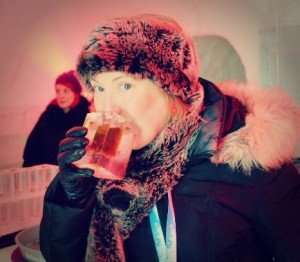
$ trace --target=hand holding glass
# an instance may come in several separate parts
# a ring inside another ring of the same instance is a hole
[[[83,126],[87,128],[88,132],[86,136],[90,141],[86,148],[86,154],[79,160],[73,163],[75,166],[82,168],[90,168],[95,171],[94,176],[99,178],[112,179],[121,179],[124,177],[132,149],[134,139],[134,135],[127,121],[121,116],[113,112],[95,112],[91,113],[88,113]]]

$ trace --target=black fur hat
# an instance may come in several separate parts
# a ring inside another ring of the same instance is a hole
[[[120,71],[132,74],[139,78],[148,78],[152,80],[168,93],[178,97],[187,104],[191,104],[194,99],[191,99],[195,93],[201,93],[201,86],[198,82],[199,63],[194,44],[192,40],[174,20],[167,17],[155,15],[139,15],[119,18],[106,21],[93,30],[90,35],[88,42],[84,47],[79,57],[77,67],[77,73],[86,86],[90,87],[89,79],[97,73],[105,71]]]

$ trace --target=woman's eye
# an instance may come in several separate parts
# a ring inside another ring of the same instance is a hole
[[[132,85],[128,83],[125,83],[121,85],[121,88],[125,90],[127,90],[131,89]]]
[[[104,88],[100,87],[101,86],[97,86],[93,88],[93,91],[96,92],[104,92]]]

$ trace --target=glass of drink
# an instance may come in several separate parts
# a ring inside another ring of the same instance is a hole
[[[87,114],[85,121],[83,126],[87,128],[88,132],[86,136],[89,140],[89,143],[86,148],[86,154],[79,160],[72,163],[81,168],[90,168],[94,170],[94,176],[99,178],[112,179],[121,179],[124,177],[128,162],[132,151],[132,147],[134,140],[134,134],[131,129],[129,123],[121,116],[113,112],[93,112]]]

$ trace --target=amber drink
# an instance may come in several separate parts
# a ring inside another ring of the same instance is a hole
[[[83,126],[87,128],[88,132],[86,136],[90,141],[86,148],[86,154],[80,160],[72,163],[81,168],[90,168],[95,171],[94,176],[99,178],[112,179],[121,179],[124,177],[130,155],[132,150],[132,146],[134,139],[134,135],[128,123],[124,118],[117,114],[112,112],[93,112],[87,114],[85,121]]]

